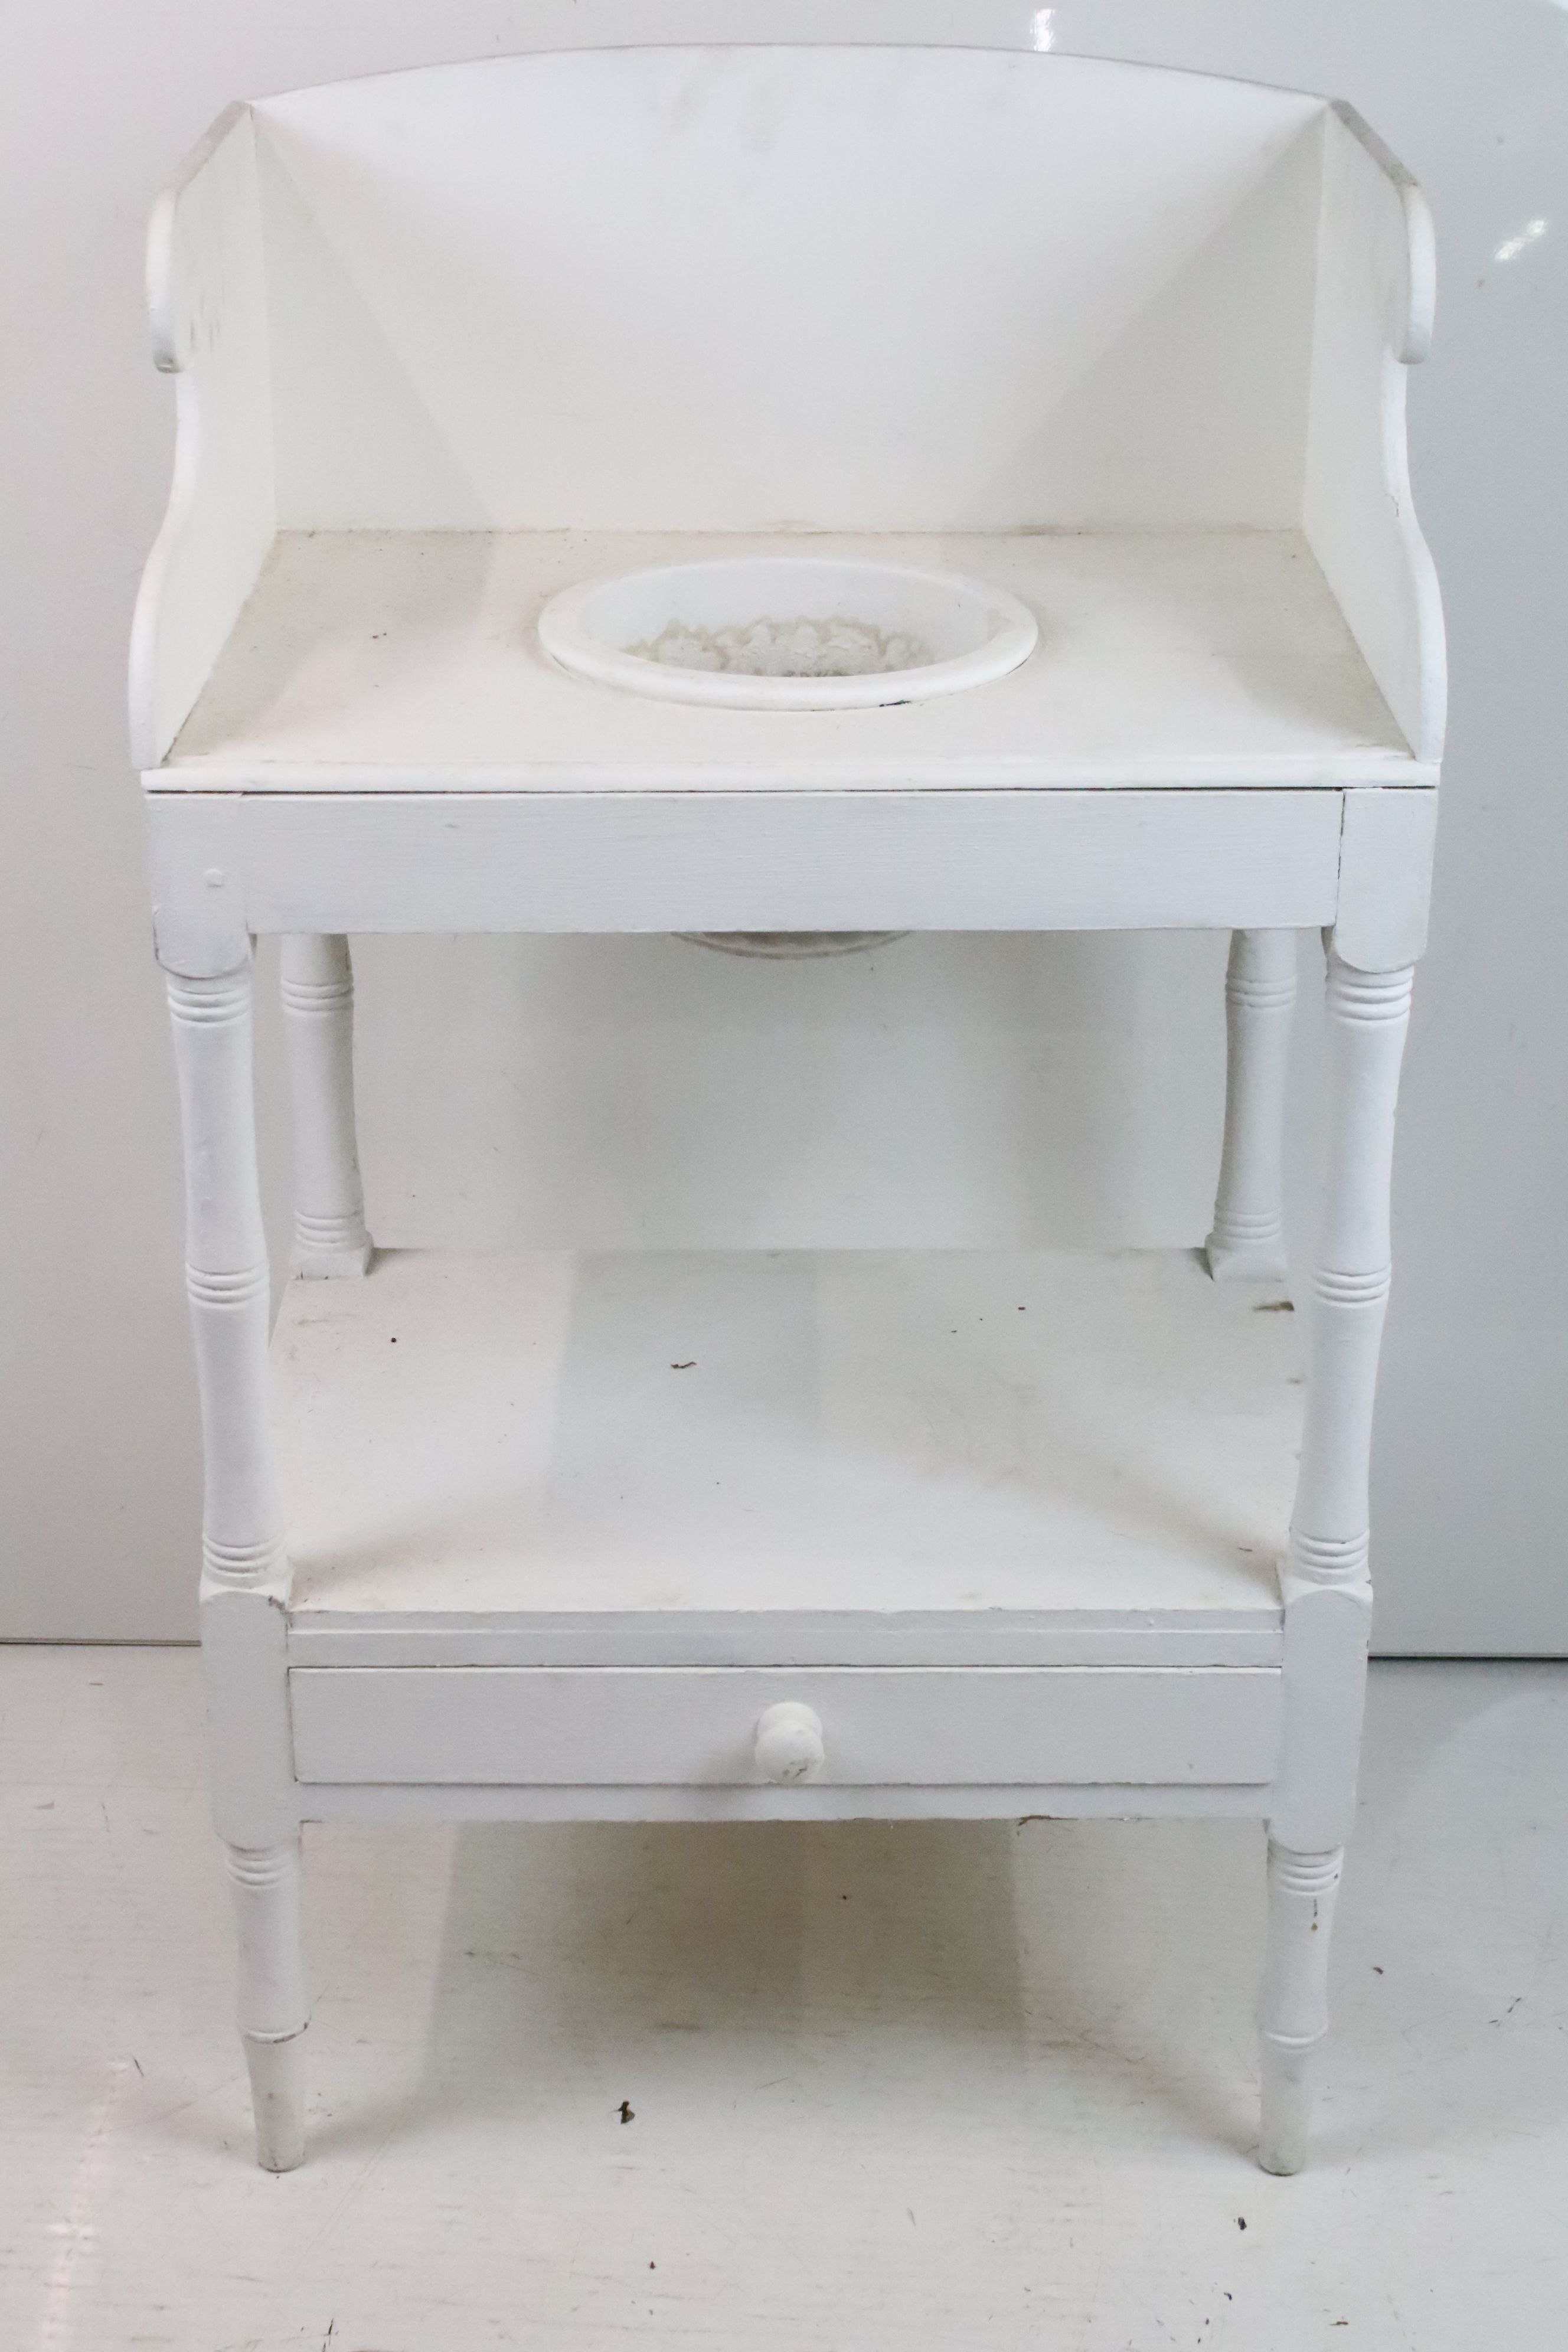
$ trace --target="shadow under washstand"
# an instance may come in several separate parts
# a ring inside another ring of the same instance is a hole
[[[466,1825],[458,1833],[422,2066],[409,2094],[369,2113],[341,2113],[311,2137],[321,2154],[401,2132],[581,2131],[585,2122],[655,2125],[666,2151],[738,2126],[805,2127],[925,2132],[940,2117],[957,2137],[999,2127],[1086,2141],[1105,2130],[1184,2150],[1195,2140],[1247,2150],[1257,2135],[1252,2011],[1261,1946],[1262,1856],[1254,1823],[850,1822],[836,1823]]]

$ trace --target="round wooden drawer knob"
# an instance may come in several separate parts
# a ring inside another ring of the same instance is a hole
[[[826,1757],[821,1720],[811,1706],[796,1702],[780,1702],[766,1708],[758,1719],[755,1739],[755,1762],[761,1778],[773,1783],[791,1783],[811,1779],[820,1771]]]

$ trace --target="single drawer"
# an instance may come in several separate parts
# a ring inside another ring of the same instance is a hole
[[[1277,1769],[1283,1705],[1278,1668],[972,1667],[851,1669],[421,1667],[295,1668],[290,1675],[296,1778],[303,1783],[754,1786],[800,1778],[845,1786],[1100,1783],[1267,1784]],[[759,1738],[759,1722],[771,1708],[786,1709]]]

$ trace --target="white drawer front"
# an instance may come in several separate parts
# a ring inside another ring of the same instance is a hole
[[[1264,1784],[1275,1777],[1280,1736],[1282,1677],[1272,1668],[702,1669],[699,1668],[296,1668],[290,1675],[296,1774],[301,1783],[759,1786],[769,1778],[756,1759],[757,1721],[766,1707],[792,1701],[814,1710],[822,1727],[821,1783],[851,1786],[1082,1783]]]

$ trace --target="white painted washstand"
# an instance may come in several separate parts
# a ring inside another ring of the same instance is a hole
[[[1440,603],[1405,477],[1405,370],[1426,350],[1434,290],[1428,212],[1406,174],[1348,109],[1286,90],[1022,51],[762,46],[541,53],[308,90],[227,111],[156,210],[151,257],[155,351],[180,394],[175,487],[135,618],[132,706],[184,1115],[190,1276],[207,1462],[202,1615],[216,1811],[237,1901],[243,2030],[264,2166],[302,2157],[300,1823],[347,1816],[734,1820],[862,1816],[1248,1815],[1268,1824],[1269,1927],[1262,2009],[1262,2163],[1301,2165],[1342,1853],[1352,1815],[1368,1627],[1368,1445],[1385,1295],[1395,1085],[1427,898],[1445,698]],[[349,934],[378,931],[788,932],[1154,928],[1231,930],[1228,1112],[1207,1252],[373,1255],[353,1137]],[[1307,1315],[1281,1308],[1280,1127],[1297,930],[1324,933],[1331,1047],[1323,1207]],[[281,933],[296,1128],[296,1263],[271,1339],[251,1098],[252,941]]]

